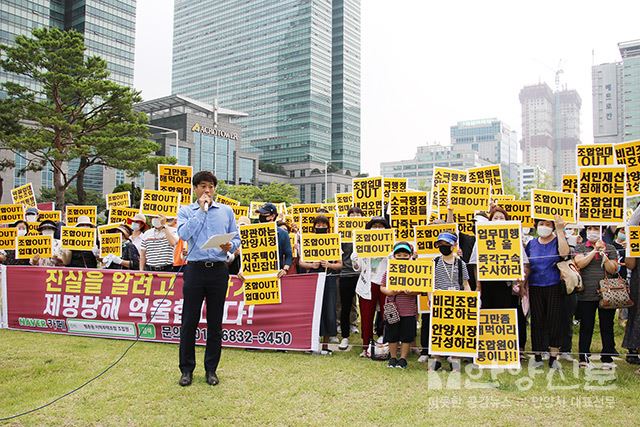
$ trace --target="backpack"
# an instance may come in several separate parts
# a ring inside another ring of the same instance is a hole
[[[464,282],[463,278],[462,267],[462,262],[461,258],[457,257],[458,271],[458,282],[460,290],[464,289],[463,281]],[[434,270],[441,258],[441,256],[437,256],[434,260]]]

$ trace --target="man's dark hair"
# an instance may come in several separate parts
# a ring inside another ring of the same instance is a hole
[[[357,214],[364,216],[364,213],[361,208],[357,206],[354,206],[350,208],[347,213],[347,216],[349,216],[354,213]]]
[[[199,171],[193,176],[192,181],[192,185],[195,187],[199,185],[200,183],[205,182],[209,182],[213,183],[213,185],[217,187],[218,181],[216,177],[212,172],[208,171]]]
[[[314,219],[313,224],[314,228],[317,224],[326,224],[329,228],[330,224],[329,219],[325,216],[323,215],[319,215]]]

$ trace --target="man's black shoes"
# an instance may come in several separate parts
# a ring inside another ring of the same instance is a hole
[[[192,373],[190,372],[183,372],[181,376],[179,381],[179,385],[185,387],[183,386],[188,386],[192,384]]]
[[[215,372],[213,371],[209,371],[207,372],[206,373],[206,381],[209,385],[214,386],[219,384],[219,380]]]

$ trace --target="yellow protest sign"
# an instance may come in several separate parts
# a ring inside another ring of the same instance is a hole
[[[509,220],[515,220],[520,221],[523,227],[530,227],[530,228],[534,226],[534,222],[531,216],[531,201],[512,200],[514,201],[503,201],[499,203],[499,206],[503,208],[509,215]]]
[[[619,143],[614,146],[617,164],[624,165],[628,167],[633,167],[640,166],[640,140],[634,140],[636,141],[631,141]]]
[[[476,239],[478,251],[477,266],[478,273],[477,278],[481,281],[494,281],[515,280],[524,279],[524,270],[522,254],[521,233],[521,226],[519,221],[492,221],[476,224]]]
[[[278,215],[278,216],[283,217],[288,214],[288,210],[286,204],[287,203],[281,202],[277,203],[273,203],[276,207]]]
[[[490,184],[482,183],[467,183],[451,182],[449,185],[449,206],[455,211],[467,211],[488,210],[489,208],[491,192],[490,188]]]
[[[4,227],[0,229],[0,250],[13,250],[15,249],[17,234],[17,228],[13,227]]]
[[[626,238],[627,242],[626,249],[626,257],[640,257],[640,226],[626,226]]]
[[[32,183],[27,183],[27,184],[11,189],[12,204],[21,204],[27,207],[36,207],[37,203],[33,189]]]
[[[431,324],[429,338],[429,355],[448,355],[464,357],[477,357],[478,327],[479,323],[478,292],[470,291],[451,291],[437,290],[432,293],[431,304]]]
[[[337,231],[341,236],[344,243],[352,243],[352,234],[354,230],[364,230],[366,225],[370,221],[371,217],[337,217]]]
[[[575,174],[564,174],[566,175],[562,175],[562,192],[567,193],[577,194],[578,193],[577,186],[577,175]]]
[[[468,177],[467,181],[470,183],[486,183],[491,185],[491,193],[495,195],[499,195],[503,194],[503,183],[501,175],[501,169],[500,165],[489,165],[491,166],[486,166],[468,169]]]
[[[330,213],[336,212],[336,208],[335,204],[327,203],[328,204],[318,203],[312,203],[310,204],[293,204],[288,211],[294,218],[303,213],[309,214],[314,213],[318,213],[318,211],[323,209]]]
[[[314,220],[320,215],[324,216],[328,219],[329,223],[329,227],[328,228],[329,232],[334,232],[336,223],[336,218],[334,214],[328,213],[319,214],[317,213],[313,213],[309,214],[305,213],[299,215],[299,231],[302,233],[312,233],[315,231],[313,225]]]
[[[475,212],[471,210],[456,210],[452,212],[452,223],[457,224],[459,233],[463,233],[471,235],[475,234],[474,233],[474,226]],[[448,213],[445,211],[440,214],[440,219],[444,221],[448,221]]]
[[[421,294],[417,296],[418,313],[430,313],[430,298],[431,298],[430,294]]]
[[[427,225],[428,215],[428,192],[412,191],[410,192],[394,192],[390,193],[389,205],[390,209],[390,226],[396,230],[396,236],[398,240],[414,240],[414,226]]]
[[[362,209],[364,216],[379,216],[383,215],[384,197],[383,177],[374,177],[370,178],[353,178],[353,196],[354,204]]]
[[[578,194],[579,200],[579,223],[593,225],[612,225],[625,223],[626,199],[626,168],[623,164],[619,166],[584,167],[579,170]]]
[[[640,195],[640,164],[635,166],[627,166],[626,170],[627,188],[627,197],[631,197]]]
[[[298,234],[291,232],[293,233],[289,233],[290,245],[291,245],[292,253],[292,258],[294,258],[298,257],[298,253],[296,244],[297,242],[297,238]]]
[[[83,251],[90,251],[96,246],[96,229],[92,228],[64,226],[61,229],[60,241],[61,239],[61,246],[63,249]]]
[[[130,207],[130,191],[124,191],[126,192],[110,193],[105,195],[106,205],[107,209],[114,207]]]
[[[239,206],[240,202],[237,200],[218,194],[217,194],[215,199],[216,203],[223,204],[230,206]]]
[[[248,213],[249,207],[245,206],[241,206],[233,205],[234,206],[230,206],[234,214],[236,220],[238,220],[238,218],[242,216],[247,216],[248,218]]]
[[[248,209],[250,219],[258,219],[259,217],[259,213],[257,212],[264,204],[264,202],[256,201],[251,201],[249,207],[249,211]]]
[[[500,195],[493,194],[491,198],[495,203],[499,205],[501,203],[505,201],[513,201],[517,200],[515,195],[511,195],[499,194]]]
[[[443,167],[436,166],[433,168],[432,183],[431,188],[434,189],[436,188],[438,184],[448,184],[451,182],[467,182],[468,172],[465,170],[460,170]]]
[[[40,236],[20,236],[16,237],[15,246],[15,251],[16,259],[29,259],[37,255],[41,258],[48,258],[52,257],[52,252],[53,240],[52,236]]]
[[[97,227],[98,236],[102,236],[104,234],[109,232],[111,230],[116,229],[122,224],[116,223],[110,223],[108,224],[102,225]]]
[[[66,224],[69,226],[73,226],[77,224],[79,216],[88,216],[92,224],[96,225],[97,210],[97,206],[66,206],[65,214],[66,220]]]
[[[140,201],[141,206],[140,213],[151,216],[157,216],[162,215],[166,217],[177,217],[179,207],[181,198],[181,194],[174,192],[168,192],[156,190],[152,190],[142,189],[141,202]]]
[[[164,165],[158,165],[158,190],[171,193],[179,193],[181,196],[181,204],[190,204],[192,201],[192,166]]]
[[[384,195],[384,201],[388,200],[391,192],[403,192],[407,191],[407,178],[389,178],[383,177]]]
[[[248,278],[243,282],[244,298],[244,302],[246,306],[254,305],[281,304],[281,285],[280,280],[276,277],[268,277],[266,278]]]
[[[584,144],[576,146],[577,154],[577,168],[593,166],[597,166],[614,165],[616,162],[613,144],[603,143],[605,144]]]
[[[534,219],[541,219],[554,221],[555,215],[558,215],[563,218],[566,223],[576,223],[575,202],[576,198],[575,194],[561,192],[548,190],[537,189],[533,189],[531,193],[531,217]]]
[[[458,229],[457,224],[446,224],[433,224],[416,226],[415,231],[416,252],[420,255],[436,255],[440,254],[439,250],[434,246],[440,233],[447,232],[458,234]]]
[[[517,318],[517,309],[481,309],[480,313],[478,343],[478,353],[473,362],[481,368],[512,369],[520,369],[519,348]]]
[[[404,260],[390,259],[387,268],[387,281],[386,285],[389,290],[394,291],[429,292],[433,290],[433,258],[422,258],[414,260]]]
[[[278,274],[279,268],[279,249],[275,222],[269,222],[242,226],[239,228],[239,232],[241,241],[241,269],[242,273],[245,277],[258,275],[263,276]]]
[[[335,195],[336,207],[337,214],[341,216],[346,216],[348,211],[353,205],[353,193],[336,193]]]
[[[358,256],[360,258],[367,258],[386,257],[392,252],[395,241],[395,233],[393,229],[372,229],[368,230],[353,230],[354,251]]]
[[[341,242],[340,235],[336,233],[319,234],[311,233],[305,234],[304,231],[301,235],[301,260],[305,262],[328,261],[341,261]]]
[[[61,212],[60,210],[56,210],[48,211],[41,210],[38,215],[38,219],[42,222],[42,221],[49,220],[57,223],[61,221]]]
[[[11,224],[19,220],[24,220],[24,206],[21,204],[2,204],[0,207],[0,224]]]
[[[437,184],[437,185],[431,194],[431,208],[432,212],[439,214],[443,212],[446,212],[449,204],[449,184],[442,184]]]
[[[122,233],[100,233],[100,257],[103,258],[109,255],[114,255],[120,257],[122,256]]]
[[[123,223],[127,223],[127,219],[132,218],[139,213],[139,209],[134,208],[120,207],[114,207],[109,209],[108,222],[114,224]]]

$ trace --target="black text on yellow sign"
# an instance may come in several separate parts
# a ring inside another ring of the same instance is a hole
[[[330,261],[337,261],[341,260],[341,241],[339,233],[318,234],[310,233],[301,233],[301,260],[305,262]]]
[[[593,166],[615,165],[615,153],[613,144],[604,144],[591,144],[579,145],[576,147],[577,153],[577,168]]]
[[[626,255],[628,257],[640,257],[640,226],[626,226],[626,232],[627,239]]]
[[[12,200],[14,204],[21,204],[27,207],[36,207],[37,203],[33,189],[32,183],[27,183],[27,184],[14,188],[11,191]]]
[[[83,251],[90,251],[96,246],[96,229],[92,228],[64,226],[61,229],[61,246],[63,249]]]
[[[431,188],[434,189],[436,188],[438,184],[447,184],[450,182],[467,182],[468,172],[464,170],[451,169],[437,166],[433,168],[432,184]]]
[[[77,225],[79,216],[88,216],[92,224],[96,224],[97,210],[97,206],[66,206],[66,224],[70,226]]]
[[[491,196],[490,184],[482,183],[467,183],[451,182],[449,185],[449,206],[454,210],[465,211],[488,210]]]
[[[328,204],[316,203],[311,204],[293,204],[289,210],[290,214],[294,215],[294,218],[301,214],[309,214],[314,213],[318,214],[319,210],[323,209],[330,213],[335,212],[336,209],[335,204],[326,203]]]
[[[352,243],[353,231],[356,230],[364,230],[366,225],[370,221],[371,217],[337,217],[337,230],[341,237],[344,243]]]
[[[257,212],[264,204],[263,202],[257,201],[251,201],[249,205],[249,218],[252,219],[258,219],[259,217],[259,213]]]
[[[443,291],[437,290],[432,293],[431,306],[431,323],[429,339],[429,355],[448,355],[464,357],[477,357],[478,328],[479,322],[478,292],[470,291]]]
[[[387,268],[387,288],[392,291],[429,292],[433,290],[433,258],[421,258],[416,260],[402,260],[390,259]]]
[[[13,250],[15,249],[17,233],[17,228],[13,227],[4,227],[0,229],[0,250]]]
[[[630,167],[640,166],[640,140],[631,141],[615,144],[616,162],[621,165],[625,165],[629,168]]]
[[[281,285],[280,280],[276,277],[270,277],[266,278],[248,278],[243,283],[245,305],[256,305],[279,304],[281,303]]]
[[[239,206],[240,202],[234,199],[221,195],[217,194],[215,200],[217,203],[224,204],[230,206]]]
[[[524,278],[521,238],[521,226],[519,221],[492,221],[490,222],[476,224],[476,235],[478,250],[477,268],[478,272],[477,280],[486,281],[520,280]]]
[[[130,207],[130,191],[124,191],[126,192],[110,193],[105,195],[107,209],[114,207]]]
[[[498,206],[502,207],[509,215],[509,220],[520,221],[523,227],[533,227],[534,223],[531,214],[531,201],[513,200],[509,200],[507,201],[501,201]]]
[[[358,256],[360,258],[367,258],[386,257],[392,252],[395,241],[395,233],[393,229],[372,229],[368,230],[355,230],[353,233],[354,251]]]
[[[109,213],[108,222],[113,224],[126,223],[129,218],[133,218],[135,215],[139,213],[139,209],[134,208],[120,207],[114,207],[109,209]]]
[[[387,178],[385,177],[383,181],[384,191],[384,200],[388,200],[391,192],[403,192],[407,191],[407,178]]]
[[[246,206],[241,206],[233,205],[235,206],[230,206],[233,212],[236,219],[236,221],[239,217],[244,216],[248,216],[248,209],[250,209]]]
[[[179,193],[181,196],[181,204],[190,204],[192,197],[192,166],[162,165],[158,165],[158,190],[174,193]]]
[[[517,313],[516,309],[480,309],[478,345],[478,354],[473,362],[481,368],[498,369],[520,369],[518,332],[517,321]]]
[[[579,173],[578,191],[579,197],[579,222],[584,224],[605,225],[624,224],[626,207],[626,166],[619,166],[589,167],[580,168]]]
[[[103,258],[109,255],[122,256],[122,235],[119,233],[100,233],[100,257]]]
[[[362,209],[364,216],[381,216],[383,212],[384,196],[383,177],[374,177],[372,178],[357,178],[353,179],[353,190],[354,204]]]
[[[341,216],[346,216],[348,211],[353,205],[353,193],[336,193],[335,195],[336,207],[337,214]]]
[[[239,230],[241,241],[241,269],[244,276],[269,275],[277,274],[279,270],[279,251],[276,226],[276,222],[269,222],[267,223],[253,224],[245,226],[241,226]]]
[[[396,229],[396,236],[398,240],[414,240],[414,226],[426,225],[428,220],[428,192],[412,191],[410,192],[394,192],[390,193],[390,215],[391,227]]]
[[[577,187],[577,183],[578,179],[576,174],[566,174],[562,176],[562,192],[567,193],[577,194],[578,192]]]
[[[472,168],[468,169],[468,182],[473,183],[486,183],[491,185],[491,190],[492,194],[497,195],[503,194],[503,185],[500,165],[491,165],[482,167]]]
[[[52,236],[18,236],[16,239],[16,244],[15,248],[16,252],[16,259],[29,259],[37,255],[41,258],[48,258],[52,257],[52,250],[53,240]]]
[[[452,221],[457,224],[459,232],[472,235],[474,234],[474,221],[475,215],[474,211],[470,210],[454,210],[452,213]],[[446,211],[440,213],[440,220],[447,221],[448,217],[448,213]]]
[[[438,248],[435,247],[435,243],[440,233],[447,232],[458,234],[457,224],[431,224],[429,225],[421,225],[415,227],[415,231],[416,253],[422,255],[436,255],[440,253]]]
[[[181,196],[178,193],[143,189],[141,199],[141,206],[140,213],[151,216],[157,216],[162,215],[166,217],[177,217],[178,210],[180,205]]]
[[[531,195],[531,218],[555,221],[555,215],[559,215],[566,223],[575,223],[576,219],[575,202],[576,198],[575,194],[561,192],[548,190],[537,189],[533,189]]]
[[[11,224],[19,220],[24,220],[24,206],[21,204],[2,204],[0,207],[0,224]]]
[[[61,221],[61,211],[59,210],[47,211],[40,210],[38,215],[38,219],[42,222],[42,221],[49,220],[57,223]]]
[[[298,215],[299,223],[299,229],[301,233],[310,233],[314,232],[314,227],[313,223],[316,218],[320,215],[324,216],[328,219],[329,223],[329,232],[334,232],[336,223],[336,218],[334,214],[330,213],[325,213],[319,214],[315,213],[311,214],[304,213]]]
[[[432,198],[431,203],[432,209],[438,213],[445,212],[449,204],[449,183],[446,184],[438,184],[432,192]]]

